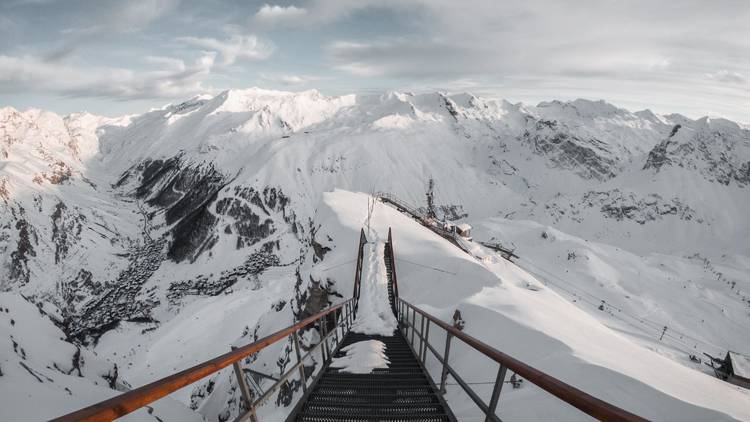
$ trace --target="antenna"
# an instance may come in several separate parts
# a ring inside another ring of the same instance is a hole
[[[430,177],[428,185],[428,189],[426,193],[427,205],[427,218],[437,218],[436,214],[434,202],[434,191],[435,185],[434,178]]]

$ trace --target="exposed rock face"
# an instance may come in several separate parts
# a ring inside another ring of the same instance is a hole
[[[607,217],[620,221],[629,220],[642,224],[659,220],[668,215],[675,216],[682,220],[689,221],[695,219],[699,222],[704,221],[697,217],[695,211],[677,198],[666,200],[657,194],[652,194],[641,196],[633,192],[624,192],[619,189],[615,189],[610,191],[598,192],[591,191],[585,194],[583,198],[584,205],[590,207],[600,207],[600,211]]]
[[[234,196],[221,198],[216,205],[217,214],[233,219],[233,223],[225,227],[225,233],[234,233],[237,237],[236,249],[240,249],[247,246],[251,246],[275,232],[274,221],[270,217],[272,212],[281,212],[285,218],[286,207],[289,201],[282,193],[274,188],[265,188],[261,193],[254,189],[240,186],[235,186],[233,190]]]
[[[302,320],[318,313],[328,306],[329,302],[328,297],[329,293],[327,288],[325,286],[321,286],[321,282],[312,281],[304,308],[300,316],[300,320]]]
[[[140,184],[136,190],[136,197],[144,199],[151,206],[165,211],[164,215],[167,225],[174,225],[171,230],[173,240],[169,247],[168,257],[177,262],[188,259],[192,261],[204,250],[209,249],[216,241],[213,230],[218,220],[208,208],[216,199],[218,193],[225,184],[225,178],[211,164],[203,165],[184,164],[179,155],[166,160],[148,160],[137,167],[141,172]],[[130,174],[124,174],[119,183],[127,180]]]
[[[704,118],[687,127],[680,125],[675,126],[670,136],[659,143],[649,153],[643,169],[658,172],[670,167],[678,167],[698,172],[707,180],[725,185],[735,183],[739,186],[744,187],[750,184],[750,132],[730,122],[720,120],[714,121]]]
[[[671,165],[671,161],[667,152],[667,148],[672,137],[678,132],[681,127],[679,124],[674,126],[668,138],[658,144],[649,152],[646,163],[643,168],[644,170],[652,168],[658,171],[663,165]]]
[[[17,231],[17,237],[16,248],[10,255],[11,260],[10,277],[10,281],[22,285],[28,283],[30,278],[29,259],[36,256],[34,245],[38,243],[37,235],[35,230],[24,217],[25,212],[23,208],[19,208],[20,218],[16,219],[15,228]]]
[[[520,140],[530,146],[536,154],[545,156],[557,167],[571,171],[585,179],[605,180],[614,177],[616,168],[616,161],[611,157],[612,153],[608,148],[607,144],[594,138],[584,139],[568,132],[565,127],[555,121],[543,120],[531,121],[530,127],[521,135]]]
[[[82,214],[69,211],[64,202],[58,202],[52,215],[52,241],[55,246],[55,264],[60,263],[61,260],[65,258],[73,243],[80,241],[81,237],[81,233],[86,217]]]

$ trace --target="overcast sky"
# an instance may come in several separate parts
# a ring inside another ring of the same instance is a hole
[[[750,0],[526,0],[522,1],[500,0],[311,0],[268,2],[217,0],[0,0],[0,106],[39,107],[65,113],[84,110],[106,115],[140,112],[200,93],[255,86],[288,90],[318,89],[327,95],[392,90],[465,92],[534,104],[542,100],[583,98],[602,99],[633,110],[647,108],[663,113],[678,112],[693,117],[712,114],[750,123]]]

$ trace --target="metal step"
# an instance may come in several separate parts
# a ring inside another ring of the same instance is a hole
[[[352,374],[328,366],[305,397],[303,402],[297,405],[289,420],[309,422],[455,422],[456,420],[424,371],[413,351],[399,330],[392,336],[378,336],[351,332],[347,334],[340,344],[342,348],[361,341],[378,340],[385,344],[384,354],[389,360],[388,367],[375,369],[369,374]],[[394,301],[393,293],[389,287],[389,300]],[[334,355],[340,357],[346,354],[340,351]]]
[[[409,404],[405,405],[391,404],[347,404],[343,405],[331,404],[320,404],[307,402],[302,412],[308,415],[318,414],[328,416],[339,415],[361,415],[365,414],[371,416],[402,416],[443,414],[443,409],[441,404]]]
[[[433,415],[420,415],[398,416],[373,416],[365,414],[340,416],[311,414],[301,413],[295,418],[299,422],[404,422],[408,421],[423,422],[449,422],[452,420],[447,414]]]

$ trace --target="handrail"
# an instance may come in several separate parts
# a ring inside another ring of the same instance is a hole
[[[387,242],[385,248],[385,253],[391,264],[391,273],[389,289],[393,297],[391,305],[394,315],[397,315],[397,311],[398,287],[396,267],[395,257],[393,245],[392,232],[390,226],[388,230],[388,235]]]
[[[417,325],[415,322],[417,313],[421,315],[421,329],[416,336],[420,340],[419,349],[423,362],[426,360],[426,352],[428,348],[443,365],[441,381],[441,391],[444,391],[446,378],[449,372],[486,414],[487,421],[496,421],[495,409],[505,377],[505,370],[509,369],[542,389],[595,418],[606,421],[647,421],[641,417],[608,403],[528,365],[465,333],[409,303],[399,297],[399,321],[407,332],[411,327],[411,348],[416,349],[414,337]],[[489,358],[500,364],[498,375],[489,405],[484,403],[448,364],[451,340],[453,336]],[[429,326],[431,322],[446,331],[446,344],[443,358],[429,342]],[[409,309],[412,315],[409,323]]]
[[[388,202],[406,211],[414,218],[422,222],[425,216],[416,208],[404,201],[399,199],[395,195],[385,192],[379,191],[374,194],[375,197]]]
[[[309,325],[345,307],[350,310],[349,304],[353,302],[353,297],[319,313],[250,344],[240,347],[222,355],[128,392],[52,420],[50,422],[92,421],[109,421],[125,415],[145,406],[169,394],[197,381],[261,350],[303,329]]]
[[[356,312],[358,309],[358,304],[360,295],[361,283],[361,278],[363,263],[364,251],[363,246],[367,243],[367,239],[364,232],[363,227],[360,232],[360,236],[359,240],[358,249],[357,261],[356,263],[354,284],[352,298],[354,301],[354,311]]]

